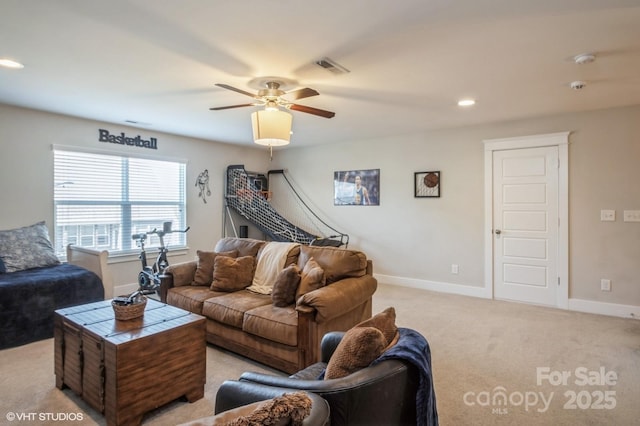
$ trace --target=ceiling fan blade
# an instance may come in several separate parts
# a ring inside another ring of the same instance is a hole
[[[234,87],[226,84],[214,84],[217,86],[223,88],[240,93],[247,96],[257,99],[259,99],[260,98],[256,95],[251,93]]]
[[[257,104],[251,103],[247,103],[249,104],[243,104],[235,105],[220,107],[216,107],[208,108],[211,110],[222,110],[235,108],[251,106],[255,106]]]
[[[303,112],[327,118],[331,118],[335,116],[335,113],[330,111],[315,108],[307,106],[296,104],[291,104],[288,108],[292,110]]]
[[[304,89],[300,89],[288,92],[285,94],[283,96],[291,100],[295,100],[309,97],[319,95],[319,94],[320,93],[313,89],[309,88],[302,88]]]

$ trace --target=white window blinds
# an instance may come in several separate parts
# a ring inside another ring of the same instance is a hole
[[[173,229],[186,229],[186,200],[185,185],[186,163],[178,162],[92,153],[54,148],[54,184],[55,246],[57,255],[64,258],[66,245],[71,244],[89,248],[106,249],[112,254],[136,251],[135,241],[130,237],[134,234],[163,228],[163,222],[172,222]],[[170,247],[186,246],[186,233],[175,232],[165,236],[165,244]],[[147,247],[157,246],[159,242],[156,236],[147,241]]]

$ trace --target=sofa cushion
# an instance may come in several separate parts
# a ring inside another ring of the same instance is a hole
[[[295,264],[291,264],[282,270],[275,279],[271,295],[274,306],[279,307],[284,307],[294,303],[296,299],[296,295],[297,289],[301,280],[301,272],[299,267]]]
[[[173,306],[198,314],[202,314],[203,310],[203,302],[210,298],[226,294],[228,293],[212,291],[209,287],[199,286],[181,286],[170,288],[167,293],[167,299],[166,303]]]
[[[313,257],[320,266],[324,269],[325,273],[326,283],[330,284],[341,279],[348,277],[360,277],[366,275],[367,261],[365,254],[359,251],[331,247],[301,246],[301,250],[298,262],[298,266],[302,269],[308,260]]]
[[[252,256],[257,257],[258,251],[267,241],[245,238],[225,237],[218,241],[214,249],[214,251],[218,252],[234,250],[238,250],[238,256]]]
[[[234,250],[223,252],[217,252],[197,250],[197,267],[192,284],[192,285],[203,286],[210,286],[213,279],[214,261],[217,256],[227,256],[235,259],[238,255],[238,251]]]
[[[267,305],[271,305],[271,299],[269,295],[263,295],[244,290],[228,293],[205,300],[203,304],[202,313],[206,317],[221,323],[241,329],[243,325],[244,316],[245,312],[260,306]]]
[[[214,260],[213,279],[210,288],[215,291],[224,291],[231,292],[243,289],[251,285],[255,267],[255,258],[252,256],[244,256],[236,258],[232,258],[227,256],[216,256]]]
[[[50,240],[47,226],[44,221],[32,225],[14,229],[0,231],[0,256],[3,261],[5,271],[9,273],[23,270],[60,264]]]
[[[332,379],[344,377],[356,371],[366,367],[377,358],[381,355],[387,345],[386,340],[382,332],[374,327],[354,327],[346,332],[330,359],[325,374],[325,379]]]
[[[273,341],[291,346],[297,346],[297,336],[298,316],[293,304],[286,307],[278,307],[268,304],[246,311],[244,315],[242,329],[246,332]]]
[[[324,286],[326,282],[325,277],[325,273],[322,267],[316,262],[314,258],[310,258],[306,263],[301,274],[301,280],[296,292],[296,300],[300,298],[303,295],[309,292]]]

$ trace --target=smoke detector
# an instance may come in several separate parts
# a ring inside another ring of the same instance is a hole
[[[586,85],[586,83],[585,81],[581,81],[577,80],[579,81],[574,81],[570,83],[570,87],[575,90],[579,90],[583,89]]]
[[[575,56],[574,59],[575,63],[579,65],[586,64],[590,63],[595,61],[595,55],[594,55],[590,53],[586,53]]]

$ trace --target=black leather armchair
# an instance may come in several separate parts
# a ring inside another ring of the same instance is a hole
[[[243,373],[239,379],[247,392],[251,392],[253,386],[265,385],[311,392],[320,396],[329,402],[332,426],[349,425],[416,425],[416,395],[419,383],[419,374],[414,364],[398,359],[389,359],[363,369],[342,378],[326,380],[318,379],[344,334],[343,332],[332,332],[325,335],[321,343],[321,362],[312,365],[289,377],[274,376],[252,372]]]

